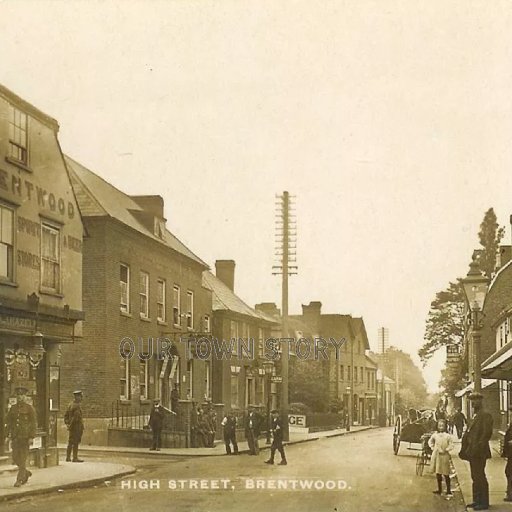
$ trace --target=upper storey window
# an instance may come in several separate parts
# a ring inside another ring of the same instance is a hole
[[[27,132],[27,115],[23,112],[12,106],[9,106],[9,157],[16,161],[28,166],[28,155]]]

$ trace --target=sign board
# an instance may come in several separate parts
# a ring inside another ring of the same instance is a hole
[[[282,383],[282,376],[272,376],[271,378],[271,382],[276,383]]]
[[[288,421],[289,425],[291,425],[299,427],[305,427],[306,425],[306,417],[305,415],[301,415],[289,414],[288,417]]]

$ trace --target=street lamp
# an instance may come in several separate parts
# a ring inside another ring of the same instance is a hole
[[[348,393],[348,415],[346,427],[346,431],[350,431],[352,420],[352,404],[351,387],[349,386],[348,385],[346,389]]]
[[[270,419],[271,397],[271,377],[273,372],[274,364],[272,360],[267,360],[263,362],[264,371],[265,371],[267,386],[266,384],[267,390],[267,419],[266,440],[266,444],[271,444]]]
[[[470,265],[470,269],[466,277],[462,281],[464,291],[469,308],[471,312],[471,329],[473,353],[473,369],[474,391],[479,393],[481,390],[480,343],[481,335],[480,331],[481,327],[481,312],[482,312],[488,285],[488,278],[481,273],[477,262],[473,260]]]

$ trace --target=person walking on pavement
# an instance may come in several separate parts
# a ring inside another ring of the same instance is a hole
[[[162,432],[164,416],[162,408],[158,399],[153,400],[153,407],[151,411],[149,419],[148,424],[152,431],[152,445],[150,449],[152,451],[160,451],[161,445],[161,432]]]
[[[27,459],[29,454],[30,444],[36,433],[36,413],[34,407],[27,402],[27,396],[28,390],[24,387],[19,387],[15,389],[16,395],[16,403],[12,405],[7,414],[6,419],[7,434],[11,439],[12,454],[13,462],[18,468],[17,478],[14,486],[19,487],[27,482],[32,474],[26,467]]]
[[[64,416],[64,420],[69,432],[66,460],[68,462],[72,461],[78,463],[84,462],[83,460],[78,458],[78,448],[83,434],[84,428],[83,418],[81,404],[83,398],[83,394],[81,390],[73,391],[74,399],[69,405]],[[71,455],[73,455],[73,459],[71,459]]]
[[[507,462],[505,468],[505,474],[507,481],[507,488],[506,495],[504,501],[508,502],[512,502],[512,421],[508,426],[508,427],[503,440],[502,457],[506,458]]]
[[[221,423],[223,427],[223,433],[226,450],[226,455],[231,455],[231,443],[233,446],[233,451],[234,455],[238,455],[238,447],[236,439],[236,430],[237,422],[236,418],[231,411],[226,414]]]
[[[491,415],[483,410],[483,394],[476,392],[470,394],[469,398],[473,403],[475,414],[467,430],[462,439],[461,446],[461,456],[470,462],[471,476],[473,483],[473,502],[467,506],[477,510],[487,510],[489,507],[489,487],[485,472],[485,468],[487,459],[491,458],[491,453],[489,443],[493,430],[493,419]]]
[[[465,416],[459,407],[456,411],[452,418],[452,422],[455,427],[457,434],[459,440],[462,436],[463,429],[466,424],[467,426],[467,421]]]
[[[287,462],[283,444],[283,431],[281,419],[280,419],[278,410],[275,409],[271,411],[272,416],[271,425],[271,429],[273,440],[271,446],[271,451],[270,458],[264,463],[269,464],[274,464],[274,459],[276,450],[280,452],[281,458],[279,465],[287,465]]]
[[[248,444],[249,450],[249,455],[259,455],[259,446],[258,439],[260,432],[260,419],[258,415],[254,409],[254,407],[250,406],[248,414],[246,418],[245,425],[245,433]]]

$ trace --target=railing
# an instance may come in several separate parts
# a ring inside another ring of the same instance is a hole
[[[146,405],[135,406],[122,404],[119,400],[112,403],[110,427],[142,430],[147,426],[151,409],[149,405],[145,406]]]
[[[137,430],[143,430],[147,429],[152,406],[148,405],[134,405],[124,404],[119,401],[115,401],[112,403],[110,427],[117,428]],[[187,428],[182,414],[175,414],[164,408],[164,413],[163,432],[184,432]]]

